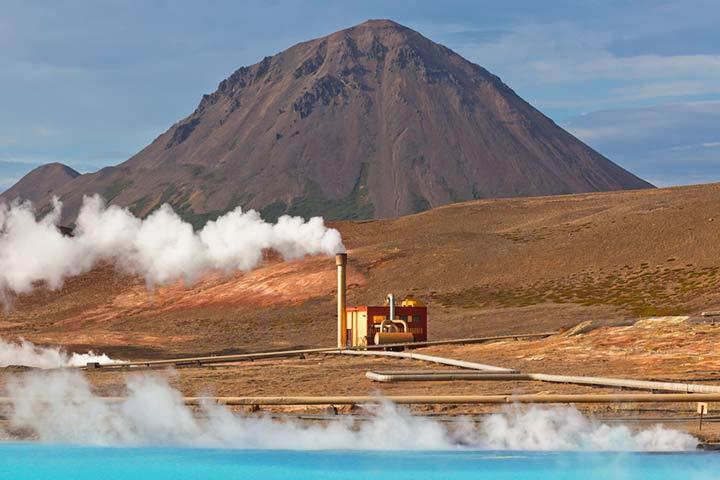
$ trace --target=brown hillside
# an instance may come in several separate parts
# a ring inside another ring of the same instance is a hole
[[[196,225],[237,205],[261,210],[270,220],[281,214],[322,215],[329,219],[385,218],[414,213],[445,204],[479,198],[510,197],[646,188],[652,186],[632,175],[573,137],[515,94],[498,77],[410,29],[387,20],[375,20],[300,44],[251,66],[238,69],[210,95],[205,95],[196,110],[123,164],[80,177],[53,192],[66,201],[66,219],[76,214],[83,194],[100,193],[110,202],[129,207],[142,216],[167,201]]]
[[[39,202],[46,201],[52,193],[80,175],[80,173],[69,167],[60,163],[51,163],[35,168],[21,179],[13,186],[0,195],[0,199],[11,201],[17,198],[25,200],[29,200],[36,204]]]
[[[447,206],[399,219],[338,223],[350,255],[349,304],[377,304],[390,291],[400,296],[413,294],[430,303],[430,337],[434,339],[538,331],[573,325],[589,320],[601,326],[647,316],[692,314],[720,304],[720,258],[716,241],[720,234],[720,184],[678,188],[519,199],[485,200]],[[7,338],[22,336],[37,342],[61,343],[84,348],[90,346],[128,356],[148,356],[161,354],[244,350],[332,344],[335,334],[334,259],[315,257],[293,262],[270,261],[250,274],[227,277],[211,274],[193,286],[172,285],[149,293],[141,280],[115,274],[109,266],[70,280],[60,292],[42,291],[15,299],[15,309],[0,316],[0,336]]]

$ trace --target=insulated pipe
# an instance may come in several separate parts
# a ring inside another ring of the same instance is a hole
[[[397,332],[396,324],[400,324],[403,328],[403,332],[407,332],[409,331],[407,322],[403,320],[395,320],[395,298],[393,293],[389,293],[386,298],[388,302],[389,308],[389,313],[388,318],[381,323],[380,328],[381,332],[385,331],[387,327],[389,332],[391,328]]]
[[[537,373],[539,374],[528,374],[532,380],[554,383],[559,383],[614,387],[641,390],[695,393],[720,393],[720,386],[638,380],[615,378],[554,375]],[[514,370],[445,358],[413,353],[378,351],[342,351],[343,354],[368,355],[377,355],[394,356],[414,359],[478,370],[512,373],[517,373]],[[386,379],[382,381],[394,381]]]
[[[510,381],[531,380],[530,375],[518,373],[464,373],[460,372],[427,374],[420,373],[410,374],[392,374],[368,371],[365,377],[373,381],[391,383],[389,382],[412,381],[446,381],[461,380],[465,381],[469,380],[482,381]]]
[[[262,397],[183,397],[185,405],[205,405],[212,403],[231,405],[340,405],[375,404],[387,401],[399,404],[418,404],[429,405],[436,404],[467,405],[478,404],[546,403],[653,403],[668,402],[672,403],[699,402],[720,402],[720,394],[663,394],[636,393],[632,394],[541,394],[444,396],[432,395],[392,396],[288,396]],[[98,397],[98,400],[109,403],[121,403],[127,401],[129,397]],[[11,397],[0,397],[0,406],[15,406],[18,400]]]
[[[202,366],[209,364],[231,363],[261,359],[281,358],[309,354],[335,353],[338,347],[326,347],[324,348],[300,349],[260,352],[237,354],[174,358],[170,359],[137,361],[120,361],[115,363],[98,365],[103,369],[139,367],[157,367],[167,365],[189,365]],[[548,337],[559,332],[546,332],[544,333],[468,338],[382,345],[383,346],[370,345],[359,347],[349,347],[356,349],[372,349],[394,347],[415,346],[413,347],[455,344],[471,344],[512,339],[535,338]],[[87,368],[86,366],[66,367],[69,368]]]
[[[407,332],[406,333],[409,331],[407,322],[403,320],[401,320],[397,319],[399,320],[393,320],[393,323],[396,324],[401,324],[403,328],[403,332]]]
[[[501,404],[524,403],[642,403],[673,402],[720,402],[720,394],[646,394],[539,394],[493,395],[441,396],[431,395],[378,397],[374,396],[342,396],[320,397],[289,396],[281,397],[188,397],[184,399],[186,404],[201,405],[213,400],[219,403],[230,405],[307,405],[374,404],[388,401],[398,404]]]
[[[393,322],[395,318],[395,299],[393,293],[388,293],[387,298],[389,305],[389,317],[388,317],[391,322]]]
[[[382,321],[380,325],[380,332],[385,332],[387,328],[387,332],[393,331],[397,331],[397,327],[396,327],[394,322],[388,318]]]
[[[346,275],[347,253],[336,253],[337,278],[338,282],[337,303],[337,314],[338,318],[337,335],[337,347],[343,349],[347,347],[347,323],[346,300]]]
[[[374,334],[373,341],[374,345],[390,345],[398,343],[409,343],[413,342],[414,338],[413,334],[408,332],[379,332]]]
[[[379,351],[342,350],[341,350],[327,353],[333,353],[353,355],[367,355],[386,356],[411,359],[419,360],[454,366],[471,369],[485,371],[501,373],[516,373],[516,370],[470,362],[463,361],[415,353],[405,352]]]
[[[439,375],[443,374],[464,375],[470,376],[483,375],[496,375],[496,373],[470,370],[456,369],[437,370],[425,369],[415,369],[411,370],[388,370],[374,371],[374,373],[384,375]]]
[[[387,327],[387,331],[397,331],[397,324],[401,325],[403,329],[402,332],[406,333],[409,331],[407,322],[403,320],[392,320],[389,318],[385,318],[381,323],[380,327],[380,331],[383,332]]]
[[[666,391],[692,393],[720,393],[720,386],[669,382],[665,382],[599,377],[571,376],[543,374],[528,374],[534,380],[553,383],[561,383],[615,387],[643,390]]]

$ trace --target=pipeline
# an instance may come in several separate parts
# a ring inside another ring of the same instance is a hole
[[[387,300],[389,304],[389,314],[388,319],[392,322],[395,318],[395,301],[394,294],[391,293],[387,295]]]
[[[637,380],[597,377],[569,376],[541,374],[525,374],[521,373],[501,374],[450,372],[437,373],[431,372],[404,373],[390,372],[385,373],[368,371],[365,377],[376,382],[390,383],[406,381],[441,381],[464,380],[494,381],[507,380],[532,380],[553,383],[559,383],[626,388],[641,390],[665,391],[691,393],[720,393],[720,386]]]
[[[397,324],[400,324],[403,328],[403,332],[408,332],[408,325],[406,321],[398,319],[395,319],[395,297],[393,293],[389,293],[386,298],[389,306],[389,314],[387,318],[381,323],[380,327],[380,331],[384,332],[387,327],[389,329],[386,331],[397,331]]]
[[[377,420],[375,416],[367,414],[352,413],[346,414],[316,414],[281,412],[265,411],[263,415],[276,420],[286,420],[290,418],[302,421],[318,421],[322,422],[337,421],[346,421],[348,417],[357,422],[365,422]],[[593,414],[592,419],[598,422],[605,423],[636,424],[641,423],[663,424],[697,422],[697,415],[687,416],[664,416],[610,416]],[[458,415],[423,412],[425,413],[414,412],[414,415],[429,418],[436,422],[447,423],[458,423]],[[478,422],[494,415],[507,415],[504,411],[490,413],[472,414],[463,414],[462,419]],[[720,423],[720,416],[703,416],[703,423]]]
[[[345,414],[295,414],[287,412],[267,412],[263,415],[276,420],[286,420],[290,418],[301,421],[329,422],[334,421],[346,421],[348,417],[357,422],[367,422],[376,420],[376,416],[370,415],[353,413]],[[600,416],[594,414],[592,417],[594,421],[605,423],[637,424],[642,423],[661,424],[686,423],[699,421],[697,415],[691,416],[626,416],[618,417]],[[458,415],[414,412],[414,415],[429,418],[436,422],[456,424],[458,420]],[[492,415],[507,415],[504,411],[490,413],[478,414],[463,414],[461,419],[477,422],[482,421]],[[703,416],[703,423],[720,423],[720,416]]]
[[[276,351],[193,357],[182,357],[169,359],[119,362],[105,365],[90,364],[86,367],[72,367],[76,368],[99,368],[104,369],[138,367],[184,366],[184,365],[201,367],[206,365],[289,357],[300,357],[309,354],[337,353],[338,349],[334,347],[325,347],[323,348],[297,349]],[[483,343],[487,342],[514,339],[524,339],[541,338],[551,336],[559,332],[545,332],[541,333],[497,336],[466,338],[407,343],[400,343],[380,345],[371,345],[360,347],[349,347],[354,350],[367,349],[379,349],[399,347],[416,347],[442,345]]]
[[[683,383],[663,382],[602,377],[570,376],[536,373],[538,374],[527,374],[527,379],[551,383],[557,383],[613,387],[626,388],[640,390],[663,391],[693,393],[720,393],[720,386]],[[363,355],[384,355],[421,360],[476,370],[510,373],[519,373],[514,370],[445,358],[413,353],[393,352],[342,351],[336,353]],[[377,376],[368,371],[367,377],[374,381],[389,382],[407,380],[404,375],[387,375]],[[435,377],[435,380],[445,380],[447,379]],[[423,380],[432,380],[432,378],[423,378]]]
[[[479,372],[467,373],[462,372],[425,374],[421,373],[411,374],[390,374],[370,371],[366,373],[366,378],[378,382],[422,381],[447,381],[460,380],[499,381],[522,380],[532,380],[531,376],[527,374],[517,373],[483,373]]]
[[[683,383],[665,382],[599,377],[571,376],[543,374],[528,374],[534,380],[552,383],[561,383],[626,388],[641,390],[666,391],[692,393],[720,393],[720,386]]]
[[[405,352],[379,351],[340,350],[326,353],[336,354],[355,355],[365,355],[386,356],[411,359],[425,361],[471,369],[491,372],[504,373],[516,373],[516,370],[472,362],[463,361],[415,353]]]
[[[541,374],[524,374],[520,373],[500,374],[448,372],[444,373],[384,373],[368,371],[365,377],[376,382],[390,383],[406,381],[449,381],[458,380],[491,381],[512,380],[516,381],[531,380],[553,383],[559,383],[626,388],[641,390],[663,391],[693,393],[720,393],[720,386],[637,380],[597,377],[568,376]]]
[[[416,375],[414,374],[433,375],[448,374],[472,376],[475,375],[493,375],[496,373],[471,370],[451,369],[441,370],[419,369],[414,369],[412,370],[389,370],[377,371],[373,373],[384,375]]]
[[[321,405],[351,405],[376,404],[388,401],[396,404],[415,405],[447,404],[452,405],[501,404],[523,403],[532,404],[613,403],[675,403],[698,402],[720,402],[720,394],[659,394],[636,393],[632,394],[561,394],[477,395],[444,396],[428,395],[390,396],[384,397],[372,396],[295,396],[253,397],[183,397],[185,405],[197,406],[214,403],[231,406],[254,406],[259,405],[274,406]],[[99,397],[107,403],[120,403],[126,401],[128,397]],[[9,397],[0,397],[0,406],[13,406],[17,400]]]

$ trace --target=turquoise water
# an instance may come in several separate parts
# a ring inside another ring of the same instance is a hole
[[[703,479],[720,478],[720,455],[711,453],[643,454],[639,453],[560,453],[475,451],[471,452],[386,452],[337,451],[311,452],[271,450],[229,450],[162,448],[104,448],[27,444],[5,444],[0,447],[0,479],[108,480],[265,479],[295,480],[300,479],[414,479],[516,479]]]

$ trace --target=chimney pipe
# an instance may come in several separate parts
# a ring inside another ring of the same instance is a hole
[[[347,324],[346,301],[346,275],[347,253],[336,253],[336,259],[338,282],[337,304],[338,312],[338,317],[337,346],[342,349],[347,347]]]
[[[395,299],[394,294],[390,293],[389,293],[386,298],[388,302],[389,308],[389,316],[388,318],[392,323],[395,319]]]

